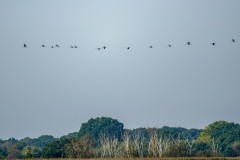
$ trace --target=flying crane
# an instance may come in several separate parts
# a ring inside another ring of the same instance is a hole
[[[213,43],[209,43],[212,44],[214,47],[216,43],[215,42],[211,42]]]
[[[169,43],[168,46],[165,47],[172,47]]]

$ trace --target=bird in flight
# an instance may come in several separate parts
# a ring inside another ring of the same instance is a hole
[[[94,48],[100,50],[102,48]]]
[[[54,48],[54,46],[49,47],[52,48]]]
[[[56,44],[56,47],[60,47],[60,46]]]
[[[40,47],[47,47],[45,45],[41,45]]]
[[[148,48],[153,48],[153,46],[149,46]]]
[[[27,48],[27,45],[25,44],[24,43],[23,48]]]
[[[172,47],[169,43],[167,47]]]
[[[74,48],[79,48],[76,46],[74,46]]]
[[[231,42],[236,42],[233,38]]]
[[[104,50],[105,49],[108,48],[106,46],[102,46]]]
[[[75,48],[72,46],[68,47],[71,48]]]
[[[132,47],[124,47],[127,48],[128,50]]]
[[[210,43],[210,44],[214,45],[213,46],[217,43],[214,42]]]
[[[186,45],[191,45],[190,41],[189,43],[188,41]]]

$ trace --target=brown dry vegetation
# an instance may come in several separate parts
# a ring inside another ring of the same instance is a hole
[[[81,158],[58,158],[50,159],[38,158],[40,159],[36,158],[28,159],[26,160],[112,160],[110,159],[117,160],[240,160],[240,157],[211,157],[213,158],[209,157],[195,157],[187,158],[183,158],[175,157],[177,158],[171,157],[173,158],[91,158],[87,159]]]

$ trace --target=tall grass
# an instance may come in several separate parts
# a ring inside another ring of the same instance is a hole
[[[76,159],[70,158],[54,158],[50,159],[40,158],[36,158],[34,159],[35,158],[27,159],[28,160],[64,160],[62,159],[67,160],[112,160],[110,159],[117,160],[240,160],[240,157],[185,157],[187,158],[183,157],[173,157],[169,158],[91,158],[87,159],[81,158],[74,158]]]

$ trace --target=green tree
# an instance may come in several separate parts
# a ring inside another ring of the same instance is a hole
[[[22,156],[23,154],[24,158],[37,158],[41,157],[42,153],[41,149],[38,148],[34,146],[28,146],[24,147],[22,151]]]
[[[12,145],[13,146],[8,147],[7,152],[8,150],[8,156],[18,157],[19,158],[23,158],[22,154],[21,153],[21,152],[23,148],[24,147],[20,144],[16,143]]]
[[[222,154],[224,156],[234,156],[238,155],[237,150],[232,148],[232,145],[236,142],[240,141],[240,125],[231,122],[221,121],[217,121],[211,124],[210,124],[206,127],[204,129],[200,134],[200,135],[197,140],[206,143],[210,146],[213,146],[213,141],[216,145],[217,144],[219,150]]]
[[[78,132],[72,132],[74,133],[70,133],[61,137],[62,138],[77,138],[78,136]]]
[[[67,157],[66,150],[65,146],[70,143],[70,140],[65,138],[61,138],[61,139],[48,143],[42,150],[43,159],[44,158],[65,158]]]
[[[32,138],[31,146],[35,146],[39,148],[41,148],[45,146],[47,144],[56,140],[56,138],[55,138],[51,135],[43,135],[37,138],[33,139]]]
[[[211,146],[204,142],[200,141],[195,141],[197,142],[193,143],[194,152],[193,155],[197,157],[211,157],[220,156],[220,154],[217,154],[214,152],[213,151],[211,148]]]
[[[98,139],[101,134],[105,134],[111,136],[115,136],[119,138],[117,139],[120,139],[122,132],[123,134],[123,129],[124,125],[118,121],[118,120],[106,117],[103,117],[99,118],[99,117],[95,119],[92,118],[85,123],[82,123],[81,127],[79,131],[78,136],[80,138],[87,134],[89,134],[93,136],[94,138]]]
[[[184,142],[179,143],[181,144],[174,144],[169,147],[168,152],[167,150],[164,154],[163,152],[163,156],[168,157],[187,157],[189,156],[188,147]]]
[[[8,155],[7,152],[7,148],[5,147],[0,147],[0,156],[2,157],[6,157]]]
[[[25,158],[33,158],[34,152],[34,148],[30,146],[28,146],[24,147],[24,149],[22,150],[22,154],[23,154]]]

